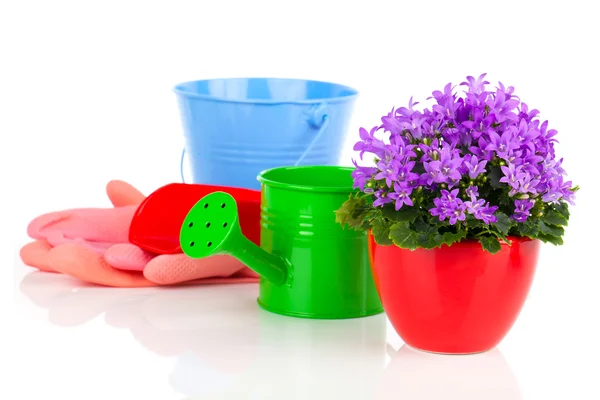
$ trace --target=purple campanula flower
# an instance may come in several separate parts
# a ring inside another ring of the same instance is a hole
[[[364,167],[358,166],[355,160],[352,161],[356,168],[352,171],[351,175],[354,180],[353,188],[360,188],[361,191],[366,191],[365,186],[367,181],[371,180],[378,171],[378,169],[373,167]]]
[[[456,128],[446,128],[443,132],[442,134],[444,138],[447,142],[454,143],[458,143],[460,140],[460,134],[458,129]]]
[[[563,197],[562,191],[558,191],[556,187],[549,186],[546,192],[542,196],[542,201],[546,203],[558,203],[558,200]]]
[[[459,199],[458,198],[456,203],[454,203],[450,204],[451,208],[449,215],[449,223],[452,225],[456,224],[457,221],[464,221],[466,218],[465,212],[466,210],[466,205]]]
[[[535,152],[535,143],[534,141],[540,133],[534,126],[533,128],[523,119],[521,119],[518,128],[514,126],[511,127],[511,131],[513,132],[515,137],[515,141],[519,142],[521,147],[528,147],[531,152]]]
[[[440,121],[438,120],[431,120],[430,117],[429,117],[425,116],[430,119],[423,122],[421,131],[423,136],[429,138],[433,138],[439,131],[440,133]]]
[[[419,144],[419,148],[423,153],[421,160],[422,162],[429,161],[439,160],[440,155],[439,142],[437,138],[432,141],[430,145],[425,144],[423,143]]]
[[[524,168],[521,166],[516,166],[515,164],[509,163],[508,166],[501,166],[501,169],[504,175],[499,181],[507,184],[514,190],[518,190],[521,180],[525,178],[527,174],[521,170]]]
[[[403,128],[410,133],[413,138],[418,139],[422,138],[422,124],[426,121],[426,117],[414,114],[412,118],[408,121],[404,121],[400,123]]]
[[[408,182],[417,180],[420,176],[412,171],[415,165],[415,161],[409,161],[399,167],[397,175],[397,180],[400,182]]]
[[[508,156],[504,159],[509,163],[521,163],[521,159],[522,157],[523,151],[519,150],[511,150],[508,154]]]
[[[472,198],[472,200],[468,201],[465,202],[465,204],[467,212],[475,216],[477,216],[481,211],[481,210],[485,205],[485,200],[483,199],[478,199]]]
[[[534,195],[538,195],[537,188],[537,187],[540,182],[540,180],[526,173],[524,177],[519,181],[520,185],[519,184],[518,192],[522,194],[526,194],[530,193]]]
[[[394,184],[394,191],[389,193],[388,197],[395,200],[395,209],[398,210],[404,205],[413,206],[413,203],[409,195],[413,192],[413,188],[408,186],[405,182],[398,183],[398,182]]]
[[[449,204],[451,203],[455,203],[458,199],[459,189],[455,189],[451,191],[445,190],[441,190],[441,195],[442,193],[441,200],[444,202]]]
[[[439,160],[427,162],[423,164],[427,178],[427,184],[431,185],[433,183],[447,183],[460,180],[461,176],[459,169],[462,163],[462,159],[447,146],[441,149],[440,152]]]
[[[398,172],[401,166],[400,162],[395,159],[388,160],[381,160],[377,163],[377,167],[379,172],[374,176],[375,180],[380,180],[385,179],[386,185],[391,188],[394,181],[398,180]]]
[[[473,143],[474,139],[472,135],[469,131],[464,129],[465,128],[461,126],[459,130],[459,138],[458,143],[462,146],[471,146]]]
[[[469,178],[473,179],[477,178],[480,174],[485,172],[485,167],[488,161],[484,160],[480,161],[476,155],[466,155],[463,160],[463,166],[467,173],[468,171]]]
[[[515,210],[512,218],[518,222],[524,222],[530,215],[530,211],[534,205],[534,201],[530,199],[524,200],[515,200],[514,205],[515,203]]]
[[[539,175],[539,163],[543,162],[544,158],[528,150],[526,150],[520,157],[515,160],[523,169],[526,172],[531,175]]]
[[[393,200],[388,196],[387,191],[385,191],[381,189],[380,189],[376,191],[375,190],[374,194],[376,198],[373,203],[374,208],[375,207],[379,207],[385,205],[383,204],[391,203]]]
[[[486,150],[488,143],[482,135],[478,140],[477,146],[470,146],[469,151],[480,159],[484,159],[490,162],[494,158],[494,154],[493,150]]]
[[[353,148],[360,153],[360,160],[366,152],[374,155],[376,167],[359,166],[354,160],[353,186],[366,193],[371,193],[377,207],[394,201],[397,210],[410,204],[412,194],[419,185],[427,199],[445,189],[435,201],[430,213],[454,224],[468,214],[488,224],[497,220],[494,214],[500,204],[506,201],[506,193],[516,201],[513,219],[526,221],[530,210],[526,207],[536,202],[549,203],[573,202],[577,189],[568,181],[560,160],[555,157],[556,130],[549,129],[547,121],[539,120],[539,111],[531,108],[514,94],[514,88],[500,83],[494,88],[487,89],[486,75],[470,76],[461,84],[464,91],[460,96],[454,92],[456,87],[449,83],[440,91],[432,91],[433,105],[420,111],[415,108],[416,103],[411,96],[407,107],[394,108],[381,118],[382,124],[371,129],[359,128],[360,141]],[[494,172],[497,166],[501,168],[500,187],[486,175],[488,171]],[[370,187],[368,183],[374,179],[386,184],[386,188]],[[498,205],[491,205],[486,198],[479,198],[480,192],[489,196]],[[374,137],[380,129],[388,134],[381,139]],[[475,178],[478,184],[464,185]]]
[[[440,157],[439,161],[441,162],[440,170],[443,176],[446,177],[447,182],[449,178],[459,180],[461,176],[459,169],[463,161],[458,152],[448,146],[443,146],[440,152]]]
[[[386,148],[392,156],[402,162],[407,159],[416,158],[416,154],[414,150],[416,145],[407,144],[402,137],[398,135],[395,135],[390,138],[390,145],[387,145]]]
[[[528,123],[532,121],[539,113],[539,111],[535,109],[534,109],[530,111],[527,105],[528,104],[526,104],[522,102],[520,106],[520,111],[518,116],[523,119]]]
[[[484,79],[487,74],[483,73],[476,79],[472,76],[466,76],[467,81],[460,84],[468,87],[468,92],[478,95],[485,91],[485,84],[489,84],[489,82],[484,80]]]
[[[557,141],[554,137],[557,133],[557,131],[553,129],[547,130],[548,122],[549,121],[545,121],[541,124],[540,129],[540,136],[541,136],[548,140]]]
[[[426,172],[420,176],[425,180],[426,184],[430,185],[434,183],[441,183],[445,181],[444,177],[442,176],[441,169],[441,161],[432,161],[427,163],[427,162],[423,164]]]
[[[497,217],[494,215],[495,211],[499,208],[496,206],[490,206],[488,202],[480,211],[478,215],[474,216],[477,218],[481,220],[485,223],[488,224],[497,222]]]
[[[373,127],[370,132],[365,129],[361,127],[359,130],[359,133],[361,141],[356,143],[353,148],[354,151],[360,151],[360,159],[362,160],[363,156],[365,152],[369,152],[377,154],[382,154],[385,147],[384,142],[374,137],[375,132],[380,128],[378,127]]]
[[[460,179],[458,179],[450,178],[448,184],[447,182],[447,187],[450,189],[452,189],[459,185],[460,181]]]
[[[568,190],[564,190],[562,193],[563,195],[563,199],[572,205],[575,205],[575,192],[571,187],[571,183],[569,180],[569,186]]]
[[[459,105],[456,111],[455,122],[458,127],[462,126],[462,122],[470,120],[473,106],[467,102],[461,98],[456,101],[460,104]]]
[[[420,103],[418,102],[413,102],[413,98],[412,96],[409,100],[408,108],[404,107],[399,108],[396,110],[396,114],[402,117],[410,118],[416,111],[414,110],[414,106]]]
[[[472,200],[477,197],[479,196],[478,189],[478,187],[476,186],[470,186],[465,189],[465,192],[470,199]]]
[[[455,97],[451,83],[448,83],[444,88],[444,92],[438,91],[437,90],[432,93],[432,97],[436,99],[437,105],[432,105],[432,110],[445,118],[454,119],[456,110],[460,104],[455,102]]]
[[[511,95],[513,88],[509,87],[507,91],[500,82],[499,87],[494,95],[488,99],[487,105],[489,106],[497,121],[501,123],[508,119],[509,120],[514,120],[518,118],[512,111],[519,105],[519,101],[517,99],[513,99]]]
[[[464,121],[460,124],[464,127],[471,130],[471,134],[474,140],[478,140],[483,134],[488,134],[495,130],[490,126],[495,120],[494,115],[485,115],[484,109],[480,108],[473,108],[471,112],[471,120]]]
[[[485,150],[494,150],[499,157],[504,159],[508,158],[509,152],[519,148],[519,142],[515,138],[511,130],[505,130],[500,137],[497,133],[493,131],[489,133],[490,141],[485,148]]]
[[[570,181],[564,182],[563,175],[557,174],[549,181],[547,187],[547,191],[542,196],[542,201],[549,203],[557,203],[559,199],[563,199],[571,204],[574,204],[574,193],[572,190],[572,182]]]
[[[472,215],[477,219],[482,220],[484,223],[489,224],[497,221],[497,217],[493,214],[499,207],[495,206],[490,207],[489,202],[487,204],[484,199],[477,199],[471,196],[471,201],[467,201],[464,203],[466,207],[467,212]]]
[[[448,204],[443,201],[443,200],[439,198],[434,198],[434,203],[435,207],[429,210],[431,215],[434,216],[438,216],[440,221],[443,221],[447,216],[448,218],[449,213],[451,210]]]
[[[442,197],[433,199],[435,207],[429,210],[432,216],[438,216],[440,221],[442,221],[449,217],[449,222],[452,226],[458,221],[464,221],[466,217],[465,213],[466,209],[466,206],[464,202],[456,197],[458,193],[458,189],[456,189],[451,192],[444,190],[442,192]]]
[[[562,167],[563,158],[557,161],[548,153],[545,158],[539,166],[543,175],[548,174],[552,176],[566,174],[566,171]]]
[[[391,112],[381,118],[382,124],[382,128],[386,131],[390,132],[393,135],[398,135],[402,134],[403,127],[400,121],[396,118],[396,114],[394,108],[392,108]]]

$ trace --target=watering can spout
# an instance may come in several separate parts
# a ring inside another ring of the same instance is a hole
[[[288,275],[288,262],[282,258],[267,252],[252,242],[247,239],[242,235],[245,244],[241,246],[234,252],[230,254],[239,260],[262,277],[277,285],[285,283]]]
[[[190,210],[185,218],[181,228],[180,237],[180,243],[182,251],[191,258],[202,258],[222,254],[233,256],[262,277],[277,285],[285,283],[288,277],[288,264],[286,260],[278,256],[267,252],[248,239],[243,235],[239,224],[237,204],[232,196],[224,192],[213,192],[199,200]]]

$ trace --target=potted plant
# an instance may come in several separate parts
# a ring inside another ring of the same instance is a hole
[[[497,345],[511,328],[523,305],[533,279],[541,241],[561,245],[577,187],[565,179],[562,161],[555,153],[556,132],[538,118],[539,110],[531,109],[515,95],[514,88],[500,83],[492,90],[483,74],[476,79],[470,76],[461,85],[465,90],[460,93],[449,83],[442,90],[432,92],[432,106],[419,111],[411,98],[407,107],[393,109],[381,119],[382,123],[369,130],[360,127],[360,139],[354,147],[362,161],[367,153],[373,156],[372,163],[359,166],[355,159],[353,175],[355,191],[336,212],[337,221],[354,229],[369,231],[371,265],[378,292],[391,324],[406,343],[421,350],[443,353],[474,353],[489,350]]]

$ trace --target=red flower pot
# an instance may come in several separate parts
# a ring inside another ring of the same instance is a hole
[[[478,241],[465,241],[435,249],[417,249],[412,251],[394,246],[384,246],[376,244],[370,235],[369,242],[369,252],[376,286],[387,316],[398,334],[408,345],[421,350],[440,353],[461,354],[482,352],[494,348],[510,330],[522,308],[532,283],[539,254],[540,244],[539,240],[511,237],[511,245],[502,242],[502,249],[493,255],[483,250]]]

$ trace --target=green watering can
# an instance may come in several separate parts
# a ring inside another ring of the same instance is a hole
[[[183,252],[191,258],[201,258],[221,254],[227,254],[235,257],[261,276],[258,303],[262,308],[274,313],[297,317],[331,319],[363,317],[383,312],[370,269],[366,233],[343,228],[335,219],[335,212],[353,191],[352,168],[335,166],[296,166],[269,169],[260,173],[257,179],[262,183],[261,196],[261,247],[257,246],[242,234],[238,220],[237,205],[233,197],[226,193],[217,191],[203,197],[191,209],[183,222],[180,234],[180,244]]]

